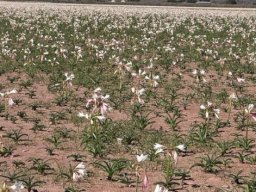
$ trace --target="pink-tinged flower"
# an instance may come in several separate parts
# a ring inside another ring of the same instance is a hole
[[[147,175],[144,176],[144,177],[142,189],[144,191],[146,191],[149,185],[149,181]]]
[[[104,116],[109,112],[110,112],[112,108],[106,103],[108,100],[110,96],[108,95],[103,96],[101,88],[98,88],[94,90],[94,94],[93,94],[92,98],[87,101],[86,106],[87,108],[92,107],[92,113],[99,113],[103,116]]]
[[[107,114],[107,113],[111,111],[111,110],[110,106],[106,103],[102,102],[103,103],[99,106],[100,108],[100,112],[102,115],[103,116]]]

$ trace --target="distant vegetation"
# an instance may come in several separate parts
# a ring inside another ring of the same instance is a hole
[[[220,7],[218,6],[224,7],[228,6],[243,7],[256,7],[256,0],[15,0],[18,1],[29,1],[44,2],[65,3],[82,3],[99,4],[97,3],[104,4],[123,4],[123,3],[131,5],[155,5],[166,6],[170,5],[195,6],[215,6]]]

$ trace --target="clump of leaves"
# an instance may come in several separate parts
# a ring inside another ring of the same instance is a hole
[[[112,160],[108,160],[95,162],[94,164],[99,168],[107,173],[107,179],[109,180],[113,180],[114,173],[115,174],[116,174],[120,172],[127,167],[128,167],[129,163],[129,161],[124,159],[116,159]]]
[[[214,173],[218,172],[221,168],[220,164],[221,165],[223,165],[223,161],[220,158],[220,156],[213,155],[209,155],[207,154],[206,156],[202,157],[200,157],[200,163],[195,163],[191,168],[198,166],[203,168],[205,172]]]

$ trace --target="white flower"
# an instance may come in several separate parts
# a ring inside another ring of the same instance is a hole
[[[143,95],[145,91],[145,89],[143,88],[139,90],[138,90],[136,94],[139,96]]]
[[[87,175],[87,170],[86,172],[85,164],[82,162],[78,164],[75,168],[73,172],[73,181],[78,182],[76,181],[81,181],[84,177],[85,176]]]
[[[207,109],[206,108],[206,106],[204,105],[200,105],[200,109],[203,110]]]
[[[75,77],[73,73],[70,74],[70,75],[67,73],[64,74],[66,78],[65,81],[72,81]]]
[[[17,90],[16,89],[12,89],[12,90],[6,93],[7,94],[16,94],[17,92]]]
[[[164,152],[163,148],[160,148],[156,150],[155,154],[158,154]]]
[[[207,101],[207,103],[208,107],[212,106],[212,102]]]
[[[157,184],[155,189],[154,192],[168,192],[168,189],[165,188],[160,186],[161,185]]]
[[[83,118],[83,117],[87,118],[88,116],[88,114],[86,114],[83,112],[79,112],[77,116]]]
[[[13,184],[15,185],[10,186],[9,188],[13,190],[15,192],[20,192],[23,188],[24,190],[24,185],[21,183],[23,182],[17,181]]]
[[[153,63],[151,61],[150,64],[147,68],[150,69],[154,68],[153,67]]]
[[[154,145],[154,149],[157,150],[161,148],[164,148],[164,146],[158,143],[155,143]]]
[[[11,106],[15,105],[15,103],[12,98],[9,98],[8,101],[8,105]]]
[[[245,81],[245,79],[241,78],[237,78],[237,81],[240,83],[244,83]]]
[[[176,148],[181,151],[184,152],[186,152],[187,148],[185,144],[179,144],[181,145],[177,145]]]
[[[231,71],[229,71],[228,74],[230,76],[232,76],[233,75]]]
[[[102,116],[96,116],[97,119],[102,123],[104,123],[106,119],[106,117],[101,115]]]
[[[213,109],[215,117],[219,119],[219,116],[218,116],[220,113],[220,109]]]
[[[229,97],[230,100],[234,100],[234,101],[238,100],[238,99],[235,93],[232,93]]]
[[[247,108],[245,109],[245,113],[250,114],[254,107],[254,104],[249,104]]]
[[[205,70],[200,70],[200,74],[203,75],[205,74]]]
[[[254,112],[255,113],[251,113],[253,120],[256,121],[256,113]]]
[[[13,89],[10,91],[5,92],[7,93],[2,93],[1,96],[3,94],[3,96],[6,94],[7,95],[12,94],[16,94],[17,92],[17,90],[15,89]]]
[[[205,116],[208,120],[209,117],[209,113],[210,112],[206,111]]]
[[[122,145],[123,138],[117,138],[117,141],[118,145]]]
[[[197,73],[198,73],[196,69],[195,68],[192,72],[193,75],[197,75]]]
[[[154,150],[156,150],[155,154],[161,153],[164,152],[164,149],[162,148],[166,148],[164,146],[158,143],[155,143],[154,148]]]
[[[175,167],[177,165],[178,159],[178,155],[176,151],[172,151],[172,158],[173,156]]]
[[[144,162],[148,157],[148,155],[144,155],[142,154],[140,155],[136,155],[137,160],[140,164],[140,162]]]
[[[94,92],[94,93],[99,94],[103,93],[102,92],[102,89],[99,87],[95,89]]]
[[[145,90],[144,88],[143,88],[139,90],[135,89],[137,88],[132,87],[131,89],[132,93],[134,93],[137,97],[138,101],[140,104],[144,104],[144,100],[140,97],[144,94]]]

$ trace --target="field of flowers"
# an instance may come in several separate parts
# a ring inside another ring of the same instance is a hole
[[[256,24],[256,9],[234,9],[163,7],[80,5],[44,3],[17,3],[0,1],[0,188],[0,192],[14,191],[43,192],[161,192],[176,191],[229,192],[233,191],[256,192],[256,187]]]

